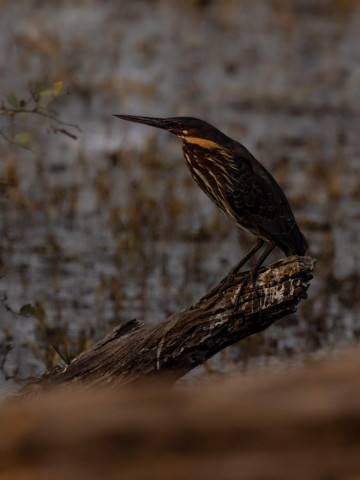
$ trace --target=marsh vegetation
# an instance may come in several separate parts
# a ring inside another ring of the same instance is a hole
[[[296,313],[264,332],[226,350],[206,365],[207,374],[245,368],[250,364],[266,363],[354,343],[360,335],[359,238],[360,204],[360,175],[358,121],[360,105],[358,35],[360,24],[359,3],[348,1],[203,1],[57,1],[5,1],[0,2],[0,83],[5,105],[29,98],[29,83],[61,88],[50,107],[56,118],[80,127],[75,139],[63,134],[54,120],[36,114],[0,115],[0,128],[7,138],[0,137],[2,193],[0,199],[0,251],[2,262],[0,285],[0,386],[5,391],[86,348],[122,319],[140,317],[151,324],[192,303],[219,281],[255,239],[236,228],[201,192],[188,173],[177,140],[163,132],[121,123],[111,115],[121,113],[161,116],[189,115],[204,118],[247,146],[274,175],[286,193],[318,263],[308,298]]]

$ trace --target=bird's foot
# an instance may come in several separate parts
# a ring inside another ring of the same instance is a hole
[[[227,276],[222,279],[218,285],[203,297],[201,299],[202,302],[205,301],[214,296],[222,293],[234,283],[235,272],[234,274],[233,270],[235,269],[232,269]]]
[[[264,240],[258,238],[256,245],[240,260],[220,282],[217,286],[202,298],[201,301],[206,301],[211,297],[217,294],[224,292],[228,288],[234,283],[235,276],[246,263],[264,244]],[[265,257],[260,261],[262,262]]]
[[[253,269],[248,272],[248,273],[244,278],[241,283],[241,285],[237,293],[234,304],[232,313],[234,314],[238,307],[240,302],[240,300],[243,294],[244,289],[246,285],[249,281],[252,283],[253,289],[257,298],[259,297],[259,293],[257,288],[256,281],[258,274],[258,269]]]

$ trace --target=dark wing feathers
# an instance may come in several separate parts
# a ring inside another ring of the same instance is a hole
[[[262,238],[269,240],[275,240],[280,248],[287,254],[293,254],[304,255],[308,247],[306,240],[300,231],[286,197],[280,187],[271,175],[241,144],[237,144],[234,150],[234,160],[237,164],[239,173],[235,187],[229,195],[229,202],[239,218],[239,224]]]

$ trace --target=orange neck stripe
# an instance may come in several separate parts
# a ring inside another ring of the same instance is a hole
[[[182,137],[182,138],[185,142],[186,143],[191,143],[199,146],[206,149],[222,148],[216,143],[202,138],[192,137]]]

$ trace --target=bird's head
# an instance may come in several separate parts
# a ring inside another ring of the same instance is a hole
[[[164,129],[177,136],[185,143],[190,143],[205,147],[206,148],[215,148],[220,144],[229,139],[220,131],[205,121],[191,117],[181,117],[159,118],[124,115],[114,115],[118,118],[129,121],[148,125],[159,128]]]

